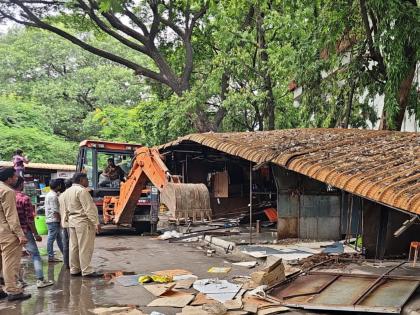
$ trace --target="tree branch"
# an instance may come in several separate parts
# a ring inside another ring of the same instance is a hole
[[[360,0],[360,8],[362,19],[364,26],[366,34],[367,39],[368,49],[372,59],[378,62],[379,68],[381,72],[385,75],[386,75],[386,70],[384,62],[382,56],[376,50],[374,46],[374,43],[372,33],[369,22],[369,18],[366,5],[366,0]]]
[[[25,21],[19,20],[12,16],[1,10],[0,11],[0,15],[3,16],[3,17],[22,25],[35,27],[36,25],[36,24]],[[2,20],[0,17],[0,21]]]
[[[18,6],[26,13],[28,17],[36,25],[30,25],[32,26],[47,30],[56,34],[68,40],[74,44],[94,54],[125,66],[135,71],[135,75],[142,75],[148,77],[164,84],[169,85],[169,83],[162,75],[151,70],[143,67],[135,63],[124,58],[103,50],[90,45],[86,43],[74,36],[58,28],[46,23],[42,21],[30,10],[25,6],[18,0],[9,0]]]
[[[95,13],[93,8],[86,5],[83,0],[78,0],[79,3],[81,7],[97,25],[100,29],[120,42],[128,47],[140,52],[146,55],[150,56],[150,52],[147,50],[145,46],[142,46],[135,43],[122,36],[108,27]]]
[[[129,17],[131,21],[137,25],[142,31],[144,36],[146,37],[149,36],[149,33],[147,28],[145,24],[132,12],[125,6],[124,5],[124,10],[123,12]]]

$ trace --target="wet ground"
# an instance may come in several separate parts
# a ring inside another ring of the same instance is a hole
[[[68,270],[60,263],[52,264],[44,263],[44,274],[57,283],[53,286],[38,290],[35,285],[34,272],[30,260],[25,258],[23,262],[24,269],[26,270],[25,279],[29,284],[25,291],[32,294],[32,298],[26,301],[16,303],[0,302],[0,314],[15,315],[54,314],[91,314],[88,310],[99,306],[134,305],[149,313],[153,311],[144,306],[156,298],[141,286],[127,287],[112,283],[105,279],[87,279],[79,277],[70,277]],[[247,268],[233,266],[220,257],[208,257],[204,251],[192,245],[186,246],[153,239],[149,237],[141,237],[133,234],[128,236],[126,231],[120,232],[110,230],[96,239],[93,263],[94,267],[103,272],[109,272],[120,271],[138,274],[146,274],[154,271],[168,269],[187,269],[200,278],[214,277],[206,271],[212,266],[226,266],[233,267],[228,276],[218,277],[228,279],[236,275],[246,275],[250,272]],[[180,309],[154,308],[154,310],[163,312],[167,315],[174,314]],[[46,238],[38,247],[46,247]]]
[[[54,286],[38,290],[35,285],[34,274],[31,261],[26,257],[22,262],[26,272],[25,279],[29,284],[25,291],[32,294],[32,298],[26,301],[14,303],[0,302],[0,315],[68,314],[72,315],[91,314],[89,310],[96,307],[109,306],[124,306],[131,305],[136,306],[149,314],[153,311],[159,311],[167,315],[176,314],[181,309],[169,308],[151,308],[144,307],[155,298],[155,297],[141,286],[126,287],[110,282],[109,277],[98,279],[87,279],[79,277],[70,277],[68,270],[61,263],[53,264],[44,263],[44,272],[46,276],[56,282]],[[96,240],[93,264],[98,270],[109,273],[116,272],[125,272],[131,274],[147,274],[157,270],[170,269],[187,269],[200,278],[215,277],[207,272],[210,267],[217,266],[228,266],[233,268],[226,276],[217,275],[222,279],[228,280],[237,275],[247,276],[253,270],[232,265],[224,257],[216,256],[208,257],[203,249],[197,248],[198,244],[188,244],[188,245],[156,240],[149,237],[141,237],[125,231],[108,230]],[[411,315],[420,314],[420,289],[410,300],[402,313]],[[286,314],[322,314],[318,313],[295,310]],[[46,247],[46,238],[38,247]]]

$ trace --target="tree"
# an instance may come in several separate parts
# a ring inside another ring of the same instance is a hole
[[[371,0],[349,1],[294,1],[286,5],[286,11],[290,12],[294,24],[306,31],[299,33],[292,39],[298,52],[296,66],[296,80],[304,89],[301,111],[301,120],[304,125],[313,125],[325,127],[347,126],[358,127],[367,127],[366,121],[370,120],[374,124],[377,119],[375,111],[371,104],[375,97],[382,94],[385,100],[384,114],[381,118],[381,128],[400,130],[405,111],[419,114],[417,98],[413,80],[416,64],[419,60],[420,36],[420,10],[415,1],[405,0],[398,1],[394,0],[382,1]]]
[[[61,0],[9,0],[0,2],[0,19],[13,21],[17,23],[50,31],[68,40],[74,44],[96,55],[125,66],[134,71],[134,73],[159,82],[167,86],[174,92],[179,95],[190,88],[190,79],[193,68],[193,49],[191,41],[193,32],[200,19],[205,13],[207,7],[205,3],[193,7],[189,1],[185,2],[173,0],[167,1],[132,1],[128,0],[124,1],[76,0],[69,1]],[[97,47],[77,36],[54,24],[58,13],[60,22],[66,23],[78,21],[80,25],[89,25],[102,35],[108,36],[116,40],[118,44],[131,49],[153,61],[153,66],[140,64],[131,60],[111,49],[102,49]],[[181,69],[174,69],[164,48],[169,44],[174,47],[181,44],[184,49],[184,61]]]
[[[44,114],[50,122],[54,133],[73,141],[79,141],[89,135],[83,130],[83,121],[89,112],[110,105],[119,106],[129,108],[135,106],[140,100],[148,95],[148,88],[144,81],[140,81],[138,77],[132,76],[129,70],[122,66],[117,65],[105,59],[97,57],[46,31],[26,29],[11,30],[7,35],[0,37],[0,54],[6,58],[0,58],[0,94],[7,95],[15,95],[29,101],[35,101],[51,109]],[[111,46],[115,43],[104,40],[100,41],[90,36],[85,36],[87,41],[102,47]],[[121,51],[133,60],[136,56],[130,56],[129,52]]]
[[[46,113],[50,110],[46,107],[33,102],[23,101],[14,97],[3,97],[0,97],[0,108],[3,108],[0,112],[0,147],[2,148],[0,152],[0,160],[10,160],[13,154],[16,149],[23,149],[33,162],[62,163],[74,164],[76,156],[76,145],[52,134],[52,127],[45,118]]]

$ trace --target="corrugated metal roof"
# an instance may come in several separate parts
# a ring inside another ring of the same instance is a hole
[[[351,129],[290,129],[284,130],[253,132],[214,133],[191,134],[158,147],[162,150],[189,140],[257,163],[271,162],[341,189],[393,207],[420,214],[420,134],[416,133]]]
[[[76,166],[74,165],[54,164],[44,163],[34,163],[30,162],[24,166],[28,169],[43,169],[47,170],[64,171],[75,172],[76,170]],[[8,161],[0,161],[0,167],[13,167],[13,163]]]

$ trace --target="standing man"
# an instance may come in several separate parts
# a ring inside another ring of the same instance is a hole
[[[73,185],[67,190],[65,198],[65,205],[69,212],[70,250],[70,272],[72,276],[99,277],[103,275],[94,271],[94,269],[90,266],[94,248],[95,233],[99,232],[100,228],[97,208],[88,190],[86,188],[90,185],[86,173],[75,173],[73,180]]]
[[[2,261],[2,268],[5,284],[5,289],[9,295],[0,290],[0,298],[8,297],[8,301],[23,300],[28,299],[32,295],[23,293],[23,289],[18,286],[17,281],[19,277],[20,263],[22,251],[22,245],[27,244],[27,239],[24,234],[20,225],[19,219],[16,207],[16,196],[14,191],[11,187],[16,183],[17,177],[14,168],[5,168],[0,170],[0,253]]]
[[[46,221],[48,228],[47,253],[48,251],[48,262],[54,263],[55,262],[61,262],[60,259],[55,258],[54,253],[54,241],[57,241],[57,244],[62,254],[63,254],[62,234],[60,224],[61,219],[60,216],[60,212],[58,196],[58,192],[60,191],[62,183],[58,180],[54,179],[50,181],[50,192],[48,192],[45,198],[45,209]]]
[[[17,210],[19,217],[21,227],[25,235],[29,242],[25,245],[25,249],[30,253],[34,266],[37,281],[36,284],[38,288],[42,288],[53,285],[55,283],[53,281],[44,279],[42,260],[37,246],[36,241],[40,242],[43,239],[38,234],[35,227],[34,220],[34,208],[29,197],[22,192],[24,187],[24,178],[19,176],[16,183],[13,187],[16,192],[16,202]]]
[[[65,200],[68,190],[72,185],[72,181],[70,180],[65,180],[64,185],[64,191],[62,191],[59,197],[59,201],[61,221],[62,234],[63,252],[63,256],[64,264],[67,269],[70,269],[69,258],[69,226],[68,222],[69,212],[66,205]]]

